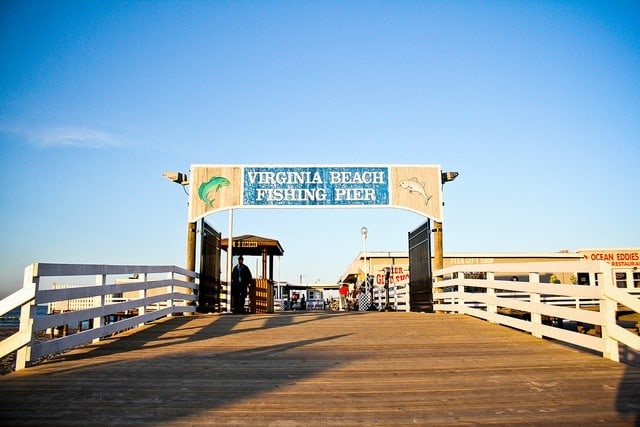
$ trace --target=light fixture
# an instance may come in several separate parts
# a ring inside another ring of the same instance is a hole
[[[186,189],[186,187],[189,183],[187,174],[179,172],[167,171],[169,172],[163,172],[163,176],[172,182],[180,184],[183,188],[183,190],[188,196],[188,193]]]
[[[454,181],[459,174],[458,172],[442,172],[441,175],[441,180],[443,184],[447,182]]]
[[[188,178],[186,174],[185,173],[177,172],[164,172],[163,175],[165,177],[171,181],[177,183],[181,185],[188,185]]]

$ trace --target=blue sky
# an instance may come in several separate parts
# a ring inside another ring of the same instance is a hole
[[[154,264],[184,265],[186,194],[161,176],[167,170],[188,172],[190,164],[436,164],[461,174],[444,188],[444,252],[531,252],[640,246],[640,3],[613,1],[455,1],[191,2],[165,1],[6,1],[0,2],[0,164],[3,177],[0,195],[0,295],[21,287],[23,268],[32,262]],[[334,282],[362,247],[360,226],[369,227],[367,250],[406,251],[408,234],[425,220],[414,213],[392,209],[235,210],[234,234],[255,234],[278,239],[286,251],[277,273],[281,280]],[[208,222],[227,236],[227,213],[208,216]]]

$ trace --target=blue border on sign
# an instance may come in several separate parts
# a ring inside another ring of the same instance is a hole
[[[363,166],[359,167],[244,167],[242,198],[243,205],[252,206],[355,206],[372,205],[389,205],[389,167],[370,167]]]

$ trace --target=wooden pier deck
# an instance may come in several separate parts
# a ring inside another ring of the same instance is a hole
[[[596,425],[637,425],[640,421],[640,369],[463,315],[407,313],[308,312],[265,315],[198,315],[165,319],[89,346],[71,351],[52,360],[0,377],[0,418],[2,425],[105,425],[184,426],[215,425],[284,426],[305,425]]]

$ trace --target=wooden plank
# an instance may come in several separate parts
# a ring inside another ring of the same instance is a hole
[[[93,297],[97,296],[120,293],[135,291],[161,288],[169,286],[175,286],[195,288],[195,284],[174,279],[163,279],[165,280],[146,281],[118,284],[61,288],[45,290],[39,290],[37,297],[37,303],[41,304],[59,301],[64,301],[73,299]]]
[[[302,425],[372,425],[504,423],[508,424],[634,425],[640,418],[640,368],[614,362],[586,352],[463,315],[445,314],[355,312],[315,312],[251,315],[198,315],[163,319],[146,326],[67,353],[24,370],[0,377],[2,423],[33,425]]]
[[[197,273],[176,266],[168,265],[163,266],[147,265],[118,265],[96,264],[70,264],[48,263],[34,263],[33,277],[58,276],[73,276],[112,275],[149,274],[172,272],[189,277],[197,277]]]
[[[1,316],[12,310],[17,307],[19,307],[24,304],[28,303],[35,298],[35,287],[27,288],[22,287],[18,290],[4,299],[0,299],[0,316]]]

